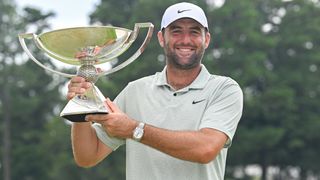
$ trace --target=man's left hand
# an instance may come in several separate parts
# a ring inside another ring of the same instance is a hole
[[[107,133],[108,135],[124,139],[132,137],[133,131],[138,124],[138,122],[132,119],[124,113],[117,107],[115,103],[113,103],[108,97],[105,102],[109,110],[110,110],[108,114],[104,114],[88,115],[86,117],[86,121],[89,121],[101,124]]]

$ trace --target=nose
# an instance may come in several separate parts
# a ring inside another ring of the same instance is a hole
[[[192,36],[188,33],[183,33],[181,38],[181,42],[184,44],[190,44],[192,42],[191,37]]]

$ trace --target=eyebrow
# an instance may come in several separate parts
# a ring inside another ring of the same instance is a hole
[[[182,27],[177,25],[173,25],[169,26],[169,28],[170,30],[175,29],[182,29]],[[201,27],[198,26],[194,26],[189,29],[193,30],[197,30],[201,31]]]
[[[170,30],[175,29],[179,29],[180,28],[181,29],[183,27],[175,25],[172,25],[170,26],[169,27]]]

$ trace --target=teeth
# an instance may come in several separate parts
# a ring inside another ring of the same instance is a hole
[[[193,50],[189,48],[178,48],[178,50],[185,52],[189,52]]]

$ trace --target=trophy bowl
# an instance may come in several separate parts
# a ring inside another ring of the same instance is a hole
[[[144,50],[150,41],[154,27],[152,23],[136,23],[133,31],[128,29],[111,26],[99,26],[77,27],[54,30],[37,35],[33,33],[29,33],[19,34],[19,40],[23,49],[32,60],[41,67],[50,72],[55,73],[70,78],[76,76],[83,76],[86,80],[94,85],[82,95],[77,95],[69,101],[60,114],[61,117],[73,122],[85,122],[85,116],[89,114],[104,114],[108,113],[108,109],[105,106],[104,102],[105,98],[98,88],[94,84],[99,78],[99,77],[113,73],[125,67],[138,58]],[[39,49],[53,59],[70,65],[79,66],[76,74],[70,74],[62,72],[49,68],[35,58],[26,45],[25,39],[33,39],[34,42]],[[140,28],[148,28],[148,31],[144,40],[139,49],[129,58],[117,66],[105,71],[98,71],[95,65],[102,64],[114,60],[128,49],[137,38]]]

